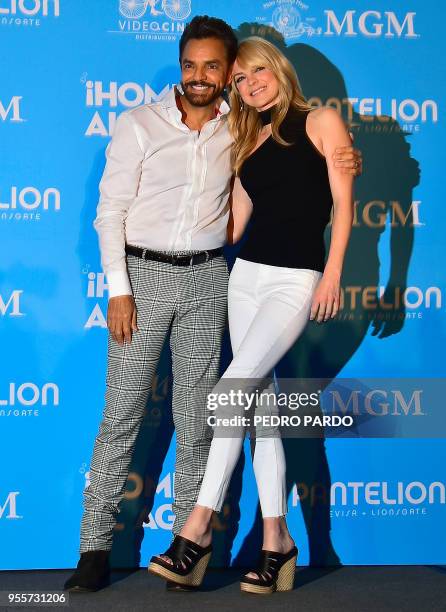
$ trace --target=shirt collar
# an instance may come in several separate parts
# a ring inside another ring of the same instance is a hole
[[[175,87],[171,88],[160,101],[161,105],[167,108],[175,108],[178,112],[179,116],[181,116],[181,113],[177,107],[175,96],[176,96],[176,91]],[[216,109],[216,117],[219,118],[225,115],[229,112],[230,108],[226,101],[222,98],[220,98],[220,105]]]

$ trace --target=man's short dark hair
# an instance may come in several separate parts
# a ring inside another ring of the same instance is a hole
[[[238,42],[234,32],[231,27],[222,19],[211,17],[206,15],[202,16],[195,16],[187,25],[181,37],[179,45],[180,58],[180,62],[186,45],[190,40],[195,39],[215,38],[222,41],[226,49],[227,58],[230,65],[234,62],[237,54]]]

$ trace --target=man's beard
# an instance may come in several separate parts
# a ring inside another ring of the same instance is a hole
[[[222,95],[224,88],[217,89],[215,84],[202,81],[191,81],[187,83],[181,82],[181,86],[185,97],[192,106],[204,107],[210,105]],[[192,89],[191,85],[206,85],[210,87],[202,93],[197,93]]]

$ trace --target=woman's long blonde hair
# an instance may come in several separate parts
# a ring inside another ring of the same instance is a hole
[[[302,93],[298,78],[292,65],[282,52],[270,42],[260,37],[252,36],[241,42],[238,49],[237,61],[245,70],[257,67],[265,67],[273,72],[279,84],[278,102],[272,114],[272,137],[278,142],[285,146],[291,144],[285,141],[279,134],[279,127],[291,106],[298,110],[308,110],[312,107],[307,103]],[[233,77],[229,90],[229,97],[231,110],[228,116],[228,123],[234,142],[232,153],[232,165],[237,176],[242,165],[256,144],[262,125],[256,109],[248,106],[243,103]]]

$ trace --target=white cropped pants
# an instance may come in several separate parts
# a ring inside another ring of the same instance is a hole
[[[308,322],[314,290],[322,276],[320,272],[307,269],[284,268],[256,263],[237,258],[229,278],[228,297],[229,324],[233,356],[232,361],[223,375],[221,383],[227,378],[238,379],[258,379],[266,377],[296,341]],[[271,437],[256,437],[253,464],[263,517],[277,517],[287,514],[287,500],[285,475],[286,469],[282,442],[279,436]],[[232,474],[240,455],[243,444],[243,437],[218,437],[214,435],[197,504],[219,511],[223,503]],[[214,394],[219,392],[220,382],[214,389]]]

